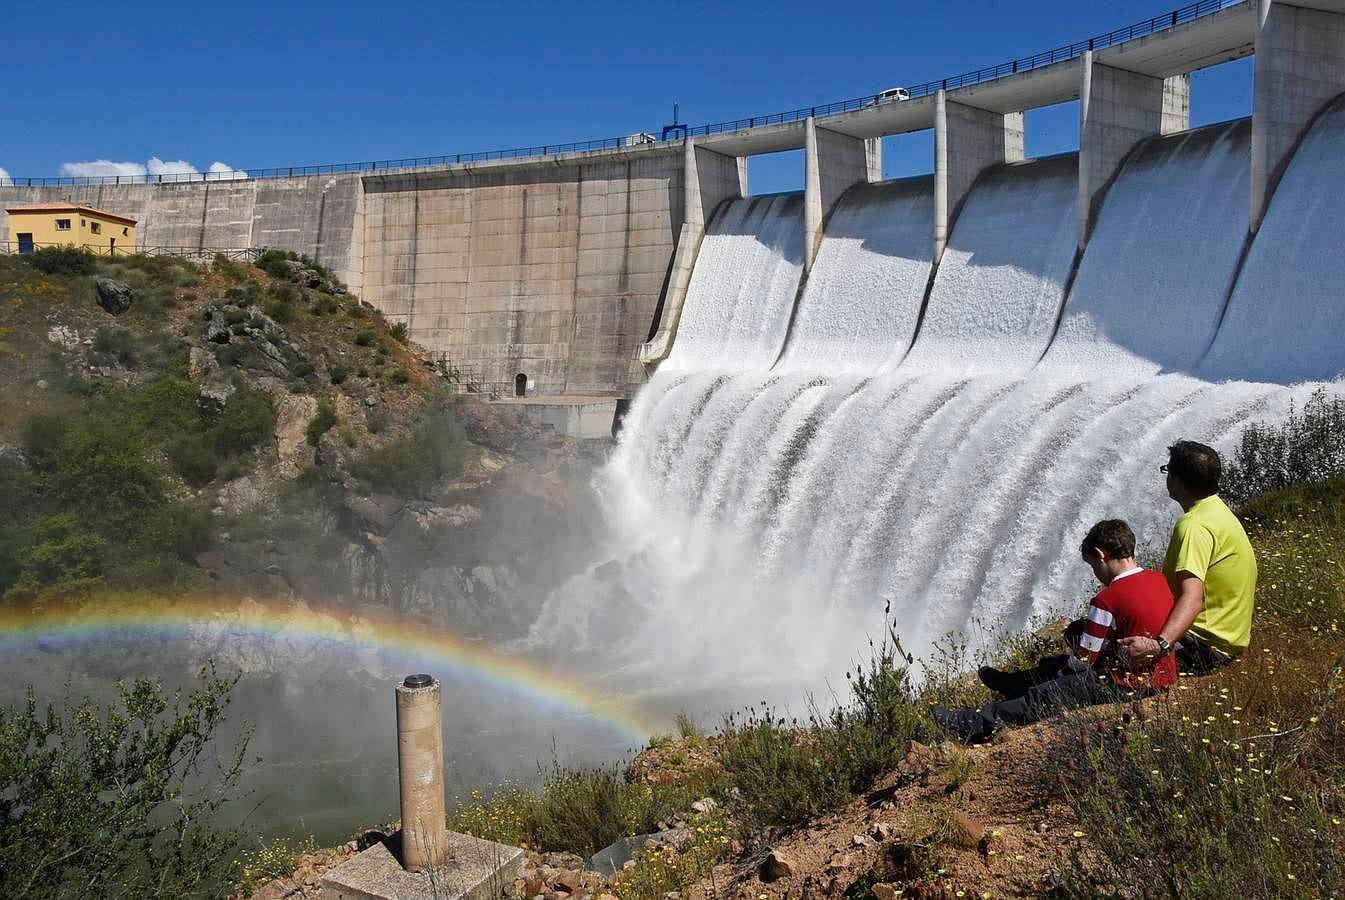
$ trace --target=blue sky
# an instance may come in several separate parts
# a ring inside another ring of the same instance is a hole
[[[513,2],[505,3],[244,3],[223,5],[140,2],[126,8],[72,1],[56,8],[34,3],[0,3],[0,41],[9,86],[0,98],[0,166],[12,176],[57,175],[64,165],[101,159],[144,166],[152,160],[184,161],[200,171],[217,162],[237,168],[314,164],[475,151],[659,130],[679,102],[682,122],[700,124],[824,103],[941,77],[1044,50],[1172,10],[1176,0],[1087,4],[1069,0],[936,2],[772,3]],[[1195,74],[1192,91],[1193,125],[1250,114],[1252,68],[1246,59]],[[1077,149],[1077,103],[1027,113],[1028,155],[1034,156]],[[926,133],[886,140],[884,176],[919,174],[932,170],[932,138]],[[801,154],[754,158],[748,173],[753,194],[801,187]]]

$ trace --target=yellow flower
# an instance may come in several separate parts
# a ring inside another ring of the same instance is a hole
[[[1073,832],[1073,837],[1077,839],[1077,838],[1081,838],[1085,836],[1085,832],[1077,830]]]

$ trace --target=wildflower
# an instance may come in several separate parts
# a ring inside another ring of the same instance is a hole
[[[1073,832],[1073,837],[1077,839],[1077,838],[1081,838],[1085,836],[1085,832],[1077,830]]]

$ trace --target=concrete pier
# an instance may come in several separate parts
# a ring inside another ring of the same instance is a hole
[[[817,127],[813,118],[808,118],[805,127],[805,237],[804,270],[809,271],[821,241],[825,217],[846,190],[856,184],[880,180],[882,167],[880,138],[862,139]]]
[[[1295,146],[1324,104],[1345,91],[1345,2],[1341,0],[1303,0],[1293,3],[1259,1],[1255,42],[1253,116],[1251,152],[1251,232],[1258,229],[1280,177]]]
[[[656,332],[653,338],[639,348],[638,357],[641,364],[651,367],[665,359],[671,351],[695,260],[708,222],[716,208],[724,201],[744,196],[747,192],[746,158],[728,156],[700,146],[689,139],[684,142],[684,214]]]
[[[1095,199],[1114,175],[1125,156],[1140,141],[1148,137],[1184,130],[1189,127],[1190,81],[1186,74],[1157,78],[1097,63],[1089,50],[1080,60],[1079,237],[1080,248],[1086,243],[1093,219]]]
[[[946,91],[940,91],[936,98],[934,121],[935,150],[934,247],[933,257],[936,265],[947,244],[952,219],[978,176],[990,166],[1023,160],[1024,156],[1023,112],[999,113],[961,104],[948,99]]]

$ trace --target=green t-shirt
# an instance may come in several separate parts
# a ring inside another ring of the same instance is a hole
[[[1221,499],[1216,495],[1201,499],[1180,517],[1174,529],[1163,567],[1164,572],[1174,593],[1178,591],[1177,572],[1186,571],[1204,582],[1204,607],[1189,629],[1199,638],[1219,649],[1233,655],[1240,654],[1249,644],[1257,571],[1254,553],[1242,524]]]

